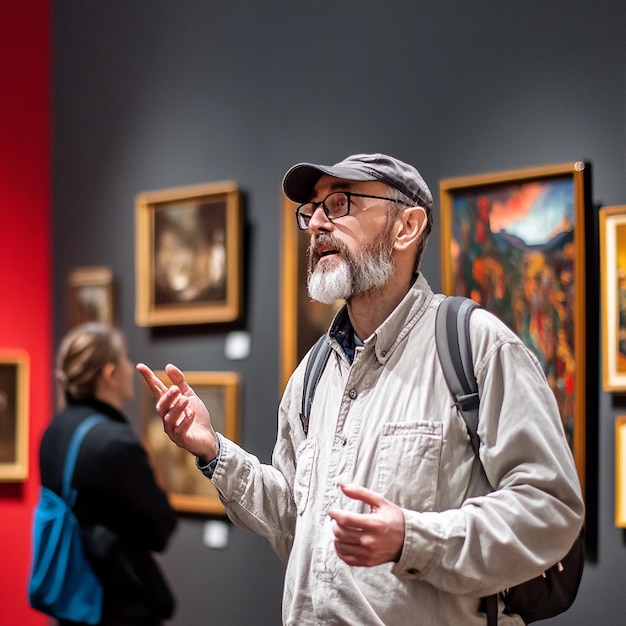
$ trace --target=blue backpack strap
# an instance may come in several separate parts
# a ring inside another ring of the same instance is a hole
[[[300,417],[305,435],[308,434],[310,414],[311,408],[316,387],[330,355],[331,349],[326,335],[322,335],[316,342],[312,348],[306,366],[303,385],[302,403]]]
[[[103,415],[99,414],[94,414],[82,421],[76,429],[69,444],[63,471],[62,491],[61,496],[68,506],[72,507],[76,496],[76,492],[72,490],[71,486],[75,465],[82,442],[89,431],[97,424],[108,419]]]
[[[479,441],[477,432],[478,428],[478,416],[479,400],[477,384],[473,368],[473,364],[469,330],[469,319],[473,310],[480,305],[470,299],[458,296],[449,296],[443,300],[437,310],[435,335],[437,351],[446,382],[455,400],[456,405],[465,421],[472,445],[478,455]]]

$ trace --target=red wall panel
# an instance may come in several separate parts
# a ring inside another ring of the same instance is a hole
[[[25,595],[30,561],[30,531],[32,511],[38,496],[37,448],[41,434],[51,415],[51,303],[50,299],[51,265],[50,253],[51,169],[51,15],[50,0],[1,0],[0,5],[0,349],[21,349],[28,353],[30,361],[29,404],[29,476],[25,482],[0,482],[0,626],[39,626],[47,623],[46,617],[30,609]]]

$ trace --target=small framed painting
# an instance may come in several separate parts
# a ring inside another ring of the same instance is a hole
[[[143,326],[225,323],[237,321],[242,315],[242,277],[243,266],[241,193],[233,182],[216,183],[141,193],[136,200],[136,322]]]
[[[115,324],[114,301],[114,281],[112,271],[107,267],[84,267],[73,270],[68,277],[68,314],[70,328],[86,322],[101,322],[111,326]]]
[[[19,351],[2,351],[0,353],[0,481],[8,482],[23,481],[28,477],[28,444],[29,358],[26,353]]]

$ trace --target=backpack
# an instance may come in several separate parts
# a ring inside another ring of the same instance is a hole
[[[472,311],[480,305],[470,299],[458,296],[445,298],[438,307],[435,326],[435,337],[438,357],[447,383],[456,405],[465,422],[474,452],[478,457],[479,439],[477,434],[479,399],[478,388],[474,373],[469,330],[469,319]],[[553,617],[569,609],[576,597],[584,566],[584,536],[581,532],[568,553],[556,564],[537,577],[493,595],[483,598],[488,626],[497,626],[498,594],[504,603],[506,614],[518,614],[526,624]],[[314,343],[305,371],[302,404],[300,417],[304,430],[307,435],[311,407],[316,386],[330,354],[331,349],[324,334]]]
[[[61,497],[51,490],[42,486],[33,521],[33,537],[34,551],[28,590],[29,603],[35,609],[57,618],[97,625],[101,621],[103,589],[88,560],[82,542],[80,526],[72,510],[77,494],[71,486],[76,461],[84,437],[96,424],[107,419],[97,414],[89,417],[78,426],[71,439],[64,464]]]

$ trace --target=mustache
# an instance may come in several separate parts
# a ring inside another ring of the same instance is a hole
[[[348,248],[343,242],[336,238],[331,234],[327,233],[323,233],[311,239],[307,252],[310,263],[316,263],[321,258],[320,249],[323,248],[331,248],[335,250],[344,257],[348,252]]]

